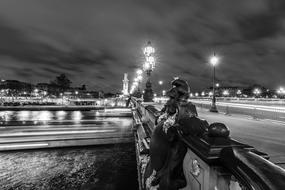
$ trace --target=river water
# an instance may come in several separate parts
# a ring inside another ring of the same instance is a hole
[[[73,190],[82,189],[110,190],[117,189],[137,189],[137,174],[134,142],[129,143],[106,145],[43,149],[0,152],[0,190],[25,189],[63,189]],[[11,131],[24,129],[27,130],[38,128],[48,130],[49,128],[52,130],[60,125],[68,126],[72,129],[76,125],[77,131],[80,127],[84,128],[87,122],[89,128],[93,123],[97,127],[101,125],[104,127],[110,123],[113,125],[117,123],[118,127],[126,128],[130,128],[132,123],[131,118],[99,118],[92,112],[63,112],[61,111],[57,112],[39,111],[37,112],[22,111],[18,112],[0,112],[1,121],[0,127],[5,128],[6,132],[11,127]]]

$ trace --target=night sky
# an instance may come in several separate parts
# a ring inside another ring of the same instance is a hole
[[[122,87],[123,73],[128,73],[131,80],[136,69],[142,66],[144,59],[142,49],[149,39],[156,49],[157,64],[153,74],[152,81],[163,80],[164,84],[160,87],[154,81],[154,89],[166,89],[170,87],[168,82],[175,76],[186,79],[193,91],[202,89],[210,86],[212,69],[208,62],[209,56],[214,52],[221,57],[221,61],[217,67],[217,77],[221,85],[248,85],[257,83],[275,89],[280,86],[285,86],[285,0],[112,0],[13,0],[0,0],[0,77],[4,79],[12,79],[35,83],[40,82],[48,82],[61,73],[65,73],[72,81],[74,86],[86,84],[89,89],[100,89],[107,91],[119,92]]]

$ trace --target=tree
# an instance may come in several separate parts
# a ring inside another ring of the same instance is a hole
[[[51,83],[56,85],[62,89],[62,90],[66,90],[66,89],[70,88],[70,86],[72,82],[69,80],[65,74],[59,74],[61,75],[57,76],[55,80],[51,82]]]

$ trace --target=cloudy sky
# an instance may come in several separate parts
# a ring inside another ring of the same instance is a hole
[[[217,68],[218,81],[223,85],[244,85],[258,83],[272,88],[276,88],[285,84],[285,0],[153,0],[59,0],[0,0],[0,77],[4,79],[15,79],[33,83],[49,81],[59,74],[64,73],[73,81],[73,85],[87,84],[88,88],[101,89],[107,91],[121,91],[123,73],[128,73],[131,80],[136,70],[142,66],[144,59],[142,50],[147,41],[151,40],[156,50],[157,66],[153,73],[153,81],[164,80],[163,87],[154,82],[155,89],[169,88],[169,83],[175,75],[187,80],[192,90],[199,90],[209,86],[211,82],[211,66],[207,63],[210,55],[215,52],[222,58]]]

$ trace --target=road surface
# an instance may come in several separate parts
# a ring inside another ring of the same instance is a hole
[[[283,106],[262,105],[253,104],[249,103],[248,104],[244,103],[221,102],[217,102],[216,104],[218,109],[220,113],[221,112],[232,114],[239,114],[248,115],[256,118],[265,119],[269,119],[273,120],[284,121],[285,123],[285,107]],[[210,101],[192,100],[191,101],[198,107],[207,108],[208,110],[211,106],[211,102]]]
[[[241,115],[225,115],[221,113],[214,113],[210,112],[206,109],[197,108],[197,110],[200,117],[206,119],[209,123],[217,122],[221,122],[225,124],[230,130],[230,136],[235,139],[253,146],[257,149],[266,153],[270,155],[270,160],[276,163],[280,163],[283,168],[285,161],[285,140],[284,136],[285,132],[285,122],[280,122],[263,119],[253,119],[249,117]]]

